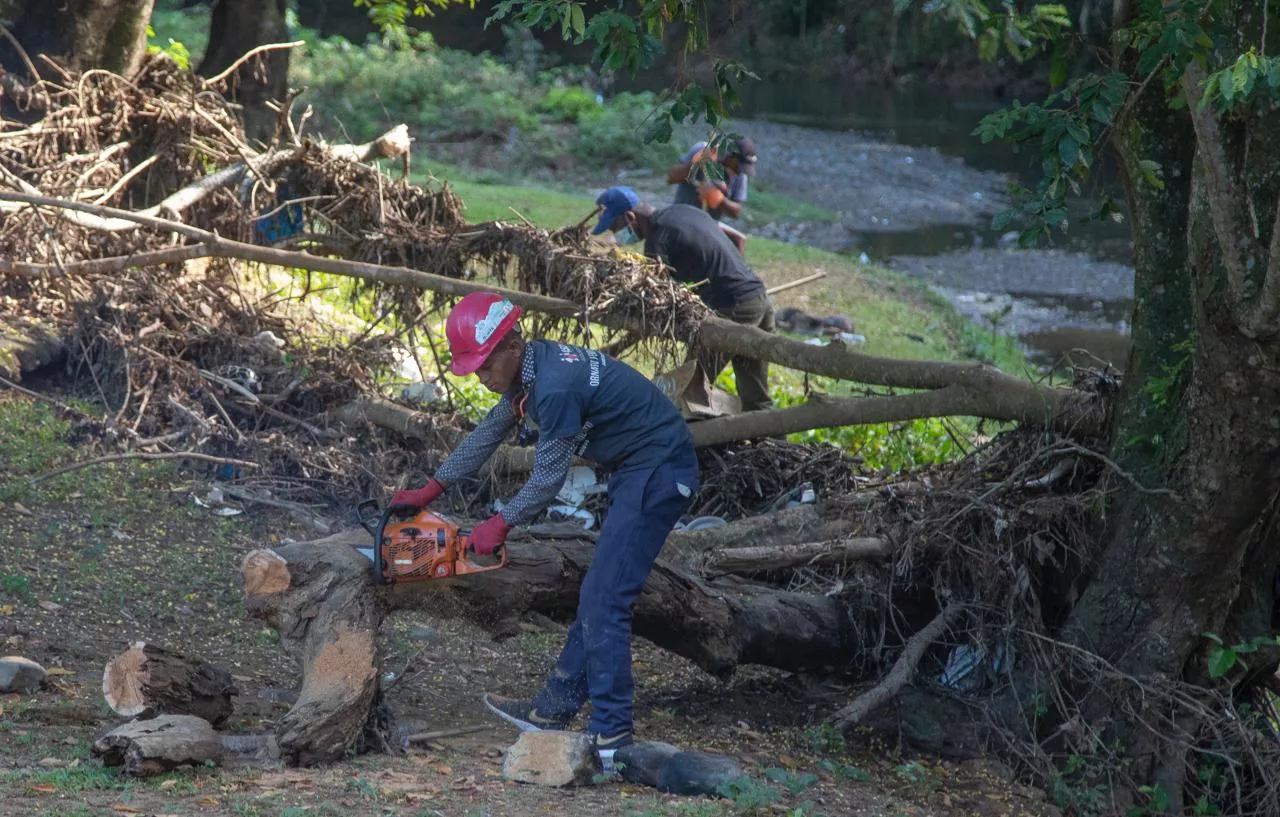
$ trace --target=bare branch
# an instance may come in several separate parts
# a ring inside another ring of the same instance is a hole
[[[900,689],[909,682],[925,652],[949,627],[964,609],[964,605],[958,602],[951,602],[932,620],[923,628],[908,639],[902,653],[888,673],[878,684],[862,694],[848,705],[836,713],[832,720],[837,728],[844,729],[855,725],[863,718],[894,697]]]
[[[819,348],[716,317],[709,317],[700,324],[694,337],[679,338],[711,350],[761,359],[823,376],[896,388],[940,390],[938,395],[920,394],[843,402],[835,412],[820,401],[779,412],[759,412],[732,418],[734,425],[726,427],[727,420],[700,422],[706,445],[809,428],[951,414],[982,416],[1087,431],[1099,429],[1104,409],[1091,396],[1073,390],[1042,387],[985,365],[891,359],[859,354],[836,342]],[[398,267],[314,256],[235,241],[191,226],[145,214],[27,194],[0,192],[0,200],[66,209],[117,220],[127,220],[158,229],[175,232],[203,243],[215,255],[281,266],[314,270],[459,296],[478,291],[499,293],[524,308],[557,317],[595,321],[612,328],[645,332],[644,317],[595,314],[578,304],[552,297]],[[45,270],[0,259],[0,272],[19,269],[28,274]],[[789,427],[798,415],[813,424]]]
[[[95,465],[126,460],[145,460],[149,461],[160,460],[187,459],[222,464],[229,464],[249,468],[258,468],[258,463],[244,460],[214,456],[198,452],[189,451],[152,453],[136,451],[88,459],[57,468],[29,480],[31,484],[42,482],[56,476]]]

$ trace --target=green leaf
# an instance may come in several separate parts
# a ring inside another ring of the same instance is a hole
[[[1237,655],[1231,648],[1216,645],[1210,649],[1208,657],[1208,668],[1209,674],[1212,679],[1220,678],[1233,668],[1237,662]]]
[[[580,38],[583,36],[586,27],[584,11],[582,6],[576,4],[571,7],[571,21],[572,27],[576,35]]]
[[[1075,165],[1078,159],[1079,153],[1079,143],[1073,136],[1067,135],[1060,139],[1058,143],[1058,149],[1059,157],[1064,165],[1069,168]]]

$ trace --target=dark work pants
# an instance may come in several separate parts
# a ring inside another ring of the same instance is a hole
[[[589,731],[611,737],[632,730],[633,690],[630,638],[634,604],[665,540],[699,486],[697,458],[691,446],[657,467],[622,468],[613,475],[608,484],[609,504],[606,518],[597,540],[592,561],[581,588],[577,616],[568,633],[566,644],[542,691],[534,700],[535,710],[544,717],[570,716],[578,711],[589,696],[592,703]]]
[[[699,362],[712,384],[730,361],[734,370],[738,394],[744,411],[751,411],[769,409],[773,406],[768,383],[768,365],[766,361],[740,356],[729,357],[724,354],[703,350],[698,353]],[[719,316],[742,325],[754,326],[771,333],[775,330],[773,309],[767,295],[756,299],[737,304],[727,309],[717,310]]]

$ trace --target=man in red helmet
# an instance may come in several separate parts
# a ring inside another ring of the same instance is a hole
[[[523,731],[566,728],[589,697],[593,705],[588,729],[607,768],[615,750],[632,742],[632,682],[630,642],[632,607],[666,538],[699,486],[699,472],[691,435],[673,403],[637,370],[600,352],[546,340],[524,340],[517,326],[520,308],[494,293],[470,293],[454,307],[445,325],[455,375],[475,373],[486,388],[503,397],[445,461],[424,488],[396,493],[391,507],[419,510],[442,494],[450,483],[475,474],[517,424],[538,427],[534,469],[529,481],[501,511],[472,530],[471,543],[482,556],[494,552],[514,525],[527,523],[557,496],[576,454],[614,469],[608,485],[609,505],[590,568],[581,586],[577,617],[543,690],[532,701],[485,694],[485,706]]]

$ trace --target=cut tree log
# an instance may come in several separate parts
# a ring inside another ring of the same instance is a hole
[[[184,765],[201,765],[209,761],[218,762],[222,755],[221,743],[217,734],[209,723],[197,717],[188,715],[163,715],[152,719],[130,722],[115,729],[95,741],[91,747],[91,754],[102,759],[106,766],[123,766],[123,773],[128,776],[143,777],[160,774]]]
[[[148,712],[156,714],[193,715],[217,726],[225,722],[235,708],[232,699],[238,692],[229,672],[198,659],[186,657],[152,644],[139,641],[107,663],[104,669],[102,685],[104,697],[113,711],[124,717],[134,717]]]
[[[35,371],[58,361],[65,355],[66,349],[63,340],[41,326],[23,319],[6,318],[0,321],[0,376],[13,382],[21,382],[23,374]]]
[[[373,585],[370,562],[353,547],[370,545],[370,536],[358,529],[323,539],[250,552],[243,564],[247,611],[278,629],[283,650],[301,663],[303,683],[299,700],[276,729],[283,758],[295,764],[336,760],[358,743],[379,691],[375,639],[383,615],[390,609],[427,607],[436,615],[464,616],[493,630],[513,632],[509,624],[530,610],[564,622],[574,616],[580,583],[590,564],[593,546],[584,540],[510,541],[508,569],[456,579],[396,585],[381,591]],[[849,610],[837,599],[786,592],[734,579],[707,583],[661,559],[648,579],[635,609],[634,632],[723,678],[741,664],[760,664],[790,670],[827,670],[845,665],[858,645],[859,628],[852,626]]]
[[[791,545],[718,549],[708,555],[704,570],[708,575],[729,574],[743,575],[807,565],[828,564],[858,561],[875,561],[885,559],[890,553],[889,541],[876,537],[851,537],[832,541],[809,542]]]
[[[882,358],[853,352],[837,341],[825,346],[812,346],[713,316],[700,323],[695,336],[681,339],[715,352],[757,358],[818,375],[893,388],[932,390],[923,394],[815,402],[788,411],[807,411],[804,428],[920,417],[925,405],[930,416],[978,416],[1051,428],[1073,435],[1093,435],[1103,431],[1110,403],[1094,393],[1037,385],[980,363],[950,363]],[[524,308],[563,318],[584,318],[583,305],[548,296],[503,288],[481,282],[451,278],[406,268],[324,257],[237,242],[201,229],[151,215],[31,194],[0,191],[0,200],[89,214],[100,219],[123,220],[182,235],[202,245],[210,255],[338,274],[386,284],[411,287],[457,297],[479,291],[499,293]],[[741,439],[777,433],[765,429],[782,422],[768,416],[784,412],[762,412],[710,421],[717,434],[728,435],[727,429],[737,427],[727,439]],[[646,333],[645,317],[592,314],[587,309],[585,317],[612,328]],[[24,263],[0,259],[0,272],[24,275],[59,273],[57,266]],[[874,420],[848,420],[860,400],[873,400]],[[834,402],[846,413],[831,410]]]

